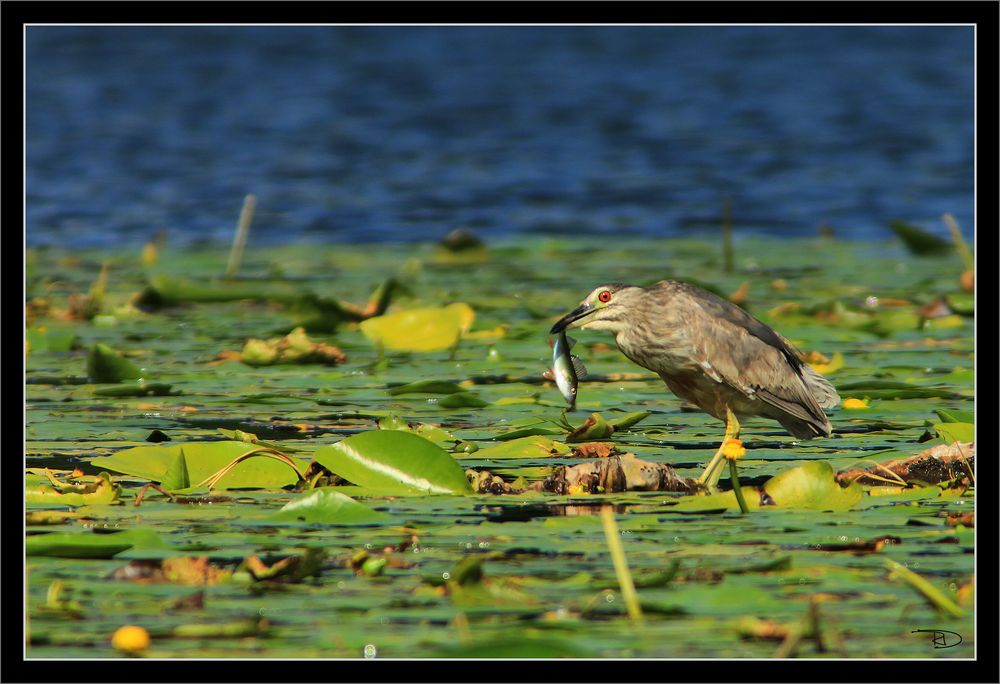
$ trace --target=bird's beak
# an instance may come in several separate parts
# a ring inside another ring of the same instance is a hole
[[[596,310],[590,303],[584,303],[567,314],[554,324],[550,331],[550,334],[557,334],[568,328],[577,327],[573,324],[577,321],[587,316]]]

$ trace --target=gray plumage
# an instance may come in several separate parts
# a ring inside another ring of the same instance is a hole
[[[658,373],[673,393],[725,422],[727,406],[737,417],[757,415],[777,420],[792,435],[803,440],[831,434],[832,427],[823,409],[838,406],[840,399],[833,385],[805,363],[793,345],[784,337],[731,302],[695,286],[675,281],[662,281],[648,288],[617,284],[598,287],[579,308],[554,326],[566,327],[578,320],[581,328],[611,330],[622,353],[637,364]],[[606,303],[598,297],[605,292],[611,292]]]

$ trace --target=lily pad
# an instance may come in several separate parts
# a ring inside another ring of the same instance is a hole
[[[28,353],[40,353],[67,352],[73,349],[78,337],[74,329],[62,327],[55,327],[48,324],[29,328],[25,331]]]
[[[934,430],[944,443],[949,444],[956,442],[970,442],[975,441],[975,425],[972,423],[946,422],[933,425]]]
[[[387,515],[364,506],[353,499],[328,487],[322,487],[311,491],[290,502],[269,518],[273,520],[315,523],[357,524],[366,524],[378,522],[387,519]]]
[[[120,397],[140,396],[169,396],[172,392],[172,385],[164,383],[147,383],[142,378],[132,383],[115,385],[107,387],[94,388],[94,394],[97,396]]]
[[[314,455],[315,460],[330,471],[361,487],[369,487],[381,491],[393,491],[403,494],[471,494],[472,490],[462,468],[452,456],[434,443],[415,434],[398,430],[376,430],[355,435],[335,444],[317,449]]]
[[[450,349],[458,343],[464,333],[470,329],[476,314],[466,303],[455,303],[445,307],[413,309],[371,318],[360,324],[361,330],[368,339],[381,343],[387,349],[402,351],[436,351]]]
[[[28,488],[25,494],[25,504],[30,505],[63,505],[76,507],[85,505],[108,504],[115,502],[120,494],[120,487],[113,483],[108,473],[103,472],[99,474],[97,482],[85,487],[59,487],[43,485],[38,485]]]
[[[201,486],[246,454],[254,454],[235,465],[212,485],[217,489],[248,488],[275,489],[296,484],[301,478],[290,465],[269,457],[273,450],[239,441],[221,441],[181,444],[166,446],[143,446],[127,449],[106,457],[96,457],[92,462],[95,466],[155,482],[168,491],[178,491]],[[301,471],[309,464],[284,456]]]
[[[447,394],[455,394],[465,391],[461,386],[453,382],[434,380],[423,380],[390,387],[387,390],[390,395],[395,396],[414,393]]]
[[[81,533],[51,533],[32,535],[25,539],[25,552],[27,556],[51,556],[63,558],[110,558],[122,552],[134,548],[161,549],[169,547],[155,531],[150,529],[134,529],[107,534],[98,534],[93,532]]]
[[[455,394],[450,394],[439,401],[438,405],[445,408],[480,408],[489,406],[489,402],[482,399],[472,392],[463,391]]]
[[[764,490],[774,501],[776,506],[788,508],[801,508],[831,511],[841,511],[850,509],[861,500],[864,494],[861,486],[853,482],[848,487],[842,487],[837,481],[833,468],[825,461],[813,461],[803,465],[780,473],[765,483]]]
[[[889,225],[895,234],[901,238],[909,251],[913,254],[921,256],[947,256],[953,249],[953,245],[949,242],[920,228],[901,220],[890,220]]]
[[[557,454],[565,454],[571,450],[563,444],[559,443],[544,435],[533,435],[506,441],[501,444],[480,449],[475,454],[476,458],[489,459],[520,458],[547,458]]]
[[[137,366],[127,359],[118,351],[102,343],[97,343],[92,348],[87,359],[87,373],[93,383],[110,383],[121,382],[125,380],[137,380],[143,377],[143,371]]]

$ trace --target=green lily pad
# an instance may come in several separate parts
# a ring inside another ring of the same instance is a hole
[[[433,380],[423,380],[390,387],[387,390],[390,395],[395,396],[414,393],[453,394],[460,393],[465,391],[461,386],[453,382]]]
[[[480,449],[475,454],[476,458],[489,459],[520,458],[546,458],[554,455],[567,453],[570,449],[564,445],[544,435],[533,435],[506,441],[500,444]]]
[[[958,396],[955,392],[945,387],[927,387],[904,382],[877,380],[865,380],[851,383],[838,384],[838,391],[845,395],[860,396],[875,399],[900,399],[923,398],[954,398]]]
[[[681,497],[677,504],[671,507],[668,511],[683,513],[703,513],[722,512],[732,510],[739,510],[739,505],[734,490],[705,495],[698,495]],[[748,507],[751,511],[760,507],[760,491],[750,486],[742,486],[742,492]]]
[[[121,382],[125,380],[137,380],[145,376],[140,368],[124,357],[121,353],[102,343],[97,343],[92,348],[87,359],[87,373],[93,383],[110,383]]]
[[[642,412],[628,413],[621,417],[607,422],[614,428],[615,431],[625,430],[652,415],[652,411],[644,411]]]
[[[179,491],[198,486],[231,464],[235,459],[256,449],[267,449],[240,441],[190,443],[165,446],[144,446],[127,449],[106,457],[97,457],[91,462],[98,467],[156,482],[169,491]],[[237,464],[214,484],[215,489],[253,488],[274,489],[296,484],[300,478],[289,465],[268,457],[260,451]],[[303,472],[308,463],[285,456]]]
[[[614,426],[606,421],[599,413],[593,413],[583,423],[566,436],[566,442],[584,442],[604,439],[611,436],[615,430]]]
[[[48,556],[64,558],[110,558],[122,552],[134,548],[159,549],[170,548],[155,531],[150,529],[135,529],[107,534],[99,534],[91,532],[81,533],[52,533],[32,535],[25,539],[25,552],[27,556]]]
[[[814,461],[780,473],[765,483],[764,490],[774,501],[776,506],[788,508],[801,508],[831,511],[841,511],[850,509],[861,500],[864,495],[861,486],[854,482],[844,488],[837,482],[833,468],[826,461]]]
[[[335,444],[317,449],[314,455],[315,460],[330,471],[361,487],[369,487],[382,491],[393,491],[403,494],[471,494],[472,490],[463,469],[452,456],[434,443],[415,434],[398,430],[376,430],[355,435]]]
[[[110,504],[117,500],[120,493],[120,487],[112,482],[108,473],[103,472],[98,475],[98,481],[92,486],[76,488],[82,491],[59,490],[55,487],[41,484],[30,487],[25,491],[25,504],[30,505],[62,505],[78,507],[79,506],[99,504]]]
[[[78,338],[75,329],[54,326],[47,324],[29,328],[25,331],[29,353],[40,353],[67,352],[72,350]]]
[[[971,423],[947,422],[933,425],[933,427],[938,436],[942,439],[944,443],[949,444],[957,441],[962,442],[970,442],[975,441],[975,425]]]
[[[460,645],[440,648],[432,654],[436,657],[445,658],[465,658],[488,659],[510,658],[531,659],[566,658],[584,658],[592,656],[593,654],[569,641],[555,638],[520,637],[518,638],[500,638]]]
[[[471,392],[463,391],[458,393],[448,395],[438,401],[438,405],[445,408],[480,408],[489,406],[489,403]]]
[[[359,524],[367,524],[382,521],[390,516],[362,505],[350,497],[340,493],[329,487],[322,487],[311,491],[288,503],[269,518],[273,520],[315,523]]]
[[[947,256],[953,249],[952,243],[904,221],[898,220],[890,220],[889,225],[895,234],[901,238],[909,251],[913,254],[921,256]]]
[[[942,423],[967,423],[971,424],[975,422],[975,411],[969,411],[949,410],[937,409],[935,411]]]
[[[140,396],[167,396],[171,395],[172,385],[163,383],[147,383],[143,379],[139,379],[135,383],[127,384],[123,384],[106,387],[95,388],[93,393],[97,396],[119,397]]]

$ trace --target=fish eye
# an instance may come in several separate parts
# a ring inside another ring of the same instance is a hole
[[[609,302],[611,298],[611,292],[608,290],[604,290],[599,293],[598,298],[600,302],[605,303]]]

